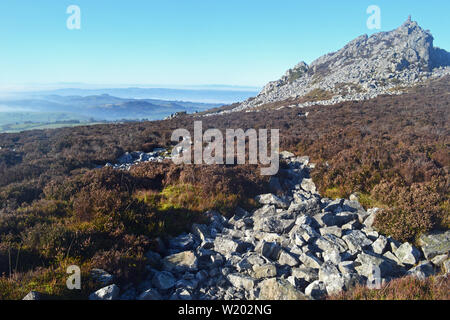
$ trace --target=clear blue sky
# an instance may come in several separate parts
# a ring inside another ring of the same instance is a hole
[[[357,36],[375,32],[366,28],[366,8],[373,3],[381,8],[382,18],[382,31],[388,31],[397,27],[404,22],[409,14],[423,27],[431,30],[435,38],[435,45],[450,50],[449,24],[450,0],[411,1],[401,0],[371,0],[314,1],[290,0],[157,0],[0,0],[0,87],[34,83],[80,82],[95,84],[148,84],[181,85],[220,84],[261,86],[280,77],[286,70],[302,60],[309,63],[321,55],[338,49]],[[71,3],[81,7],[81,30],[67,30],[66,25],[66,9]]]

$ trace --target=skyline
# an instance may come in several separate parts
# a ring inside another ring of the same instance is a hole
[[[260,88],[268,82],[278,79],[287,70],[301,61],[311,62],[324,54],[338,50],[348,42],[360,35],[395,29],[405,21],[409,14],[425,29],[430,29],[435,39],[435,46],[450,50],[446,14],[450,9],[450,3],[436,0],[425,3],[412,3],[402,0],[392,3],[388,1],[348,1],[343,4],[325,0],[318,4],[305,1],[289,1],[277,2],[248,0],[244,3],[234,0],[221,3],[201,0],[156,2],[139,0],[116,3],[100,0],[94,2],[85,0],[57,1],[41,0],[38,7],[32,0],[11,1],[7,0],[0,3],[0,38],[4,46],[0,52],[0,89],[4,91],[21,88],[53,86],[57,84],[99,86],[151,86],[167,87],[214,86],[218,85],[255,87]],[[378,5],[381,10],[381,30],[369,30],[365,24],[370,15],[365,12],[369,5]],[[68,30],[66,22],[70,15],[66,11],[70,5],[78,5],[81,11],[81,30]]]

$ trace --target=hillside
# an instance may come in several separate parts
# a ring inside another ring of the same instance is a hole
[[[0,134],[0,299],[82,299],[103,300],[108,299],[139,300],[178,299],[395,299],[449,299],[450,245],[450,81],[448,52],[434,47],[432,35],[410,19],[394,31],[358,38],[337,52],[329,54],[308,65],[301,63],[279,80],[268,84],[259,95],[244,102],[195,114],[182,113],[164,120],[129,123],[113,123],[6,134]],[[169,140],[174,129],[187,128],[192,134],[194,121],[203,121],[203,129],[280,129],[281,167],[276,177],[259,175],[260,165],[176,165],[166,157],[175,144]],[[66,288],[66,267],[75,264],[80,266],[84,280],[82,290],[72,292]],[[114,98],[114,102],[101,108],[128,112],[130,108],[141,109],[141,103]],[[382,291],[366,288],[367,281],[373,281],[378,269]],[[94,96],[87,99],[97,101],[112,98],[108,96]],[[155,102],[147,101],[144,108]]]

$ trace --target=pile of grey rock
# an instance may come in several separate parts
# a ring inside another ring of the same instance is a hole
[[[160,240],[159,249],[146,253],[148,277],[146,281],[137,286],[130,285],[120,288],[113,283],[113,278],[96,270],[96,277],[104,280],[104,287],[91,295],[90,299],[137,299],[142,300],[173,299],[177,300],[206,299],[234,300],[249,299],[280,300],[316,299],[345,290],[358,283],[376,285],[397,277],[408,275],[424,278],[442,271],[450,272],[450,231],[426,235],[421,238],[421,249],[409,243],[400,243],[389,237],[385,237],[372,228],[378,208],[364,210],[355,197],[333,200],[321,197],[309,175],[311,165],[307,157],[296,157],[288,152],[282,152],[281,156],[287,163],[287,168],[281,170],[279,177],[273,177],[269,183],[273,193],[259,195],[256,199],[262,206],[251,213],[237,207],[234,216],[228,220],[214,210],[206,213],[210,220],[208,225],[193,225],[190,233],[181,235],[165,243]]]

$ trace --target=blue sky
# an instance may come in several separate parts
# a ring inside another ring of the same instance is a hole
[[[58,83],[62,82],[117,85],[198,85],[219,84],[261,86],[280,77],[286,70],[303,60],[309,63],[319,56],[338,49],[357,36],[375,32],[366,28],[366,8],[373,4],[381,7],[382,21],[381,31],[388,31],[397,27],[404,22],[409,14],[425,29],[430,29],[436,39],[434,44],[450,51],[449,22],[450,0],[411,1],[349,0],[335,1],[267,0],[158,0],[113,0],[1,0],[0,5],[0,87],[13,88],[21,85]],[[81,8],[81,30],[70,30],[66,29],[67,7],[73,4]]]

